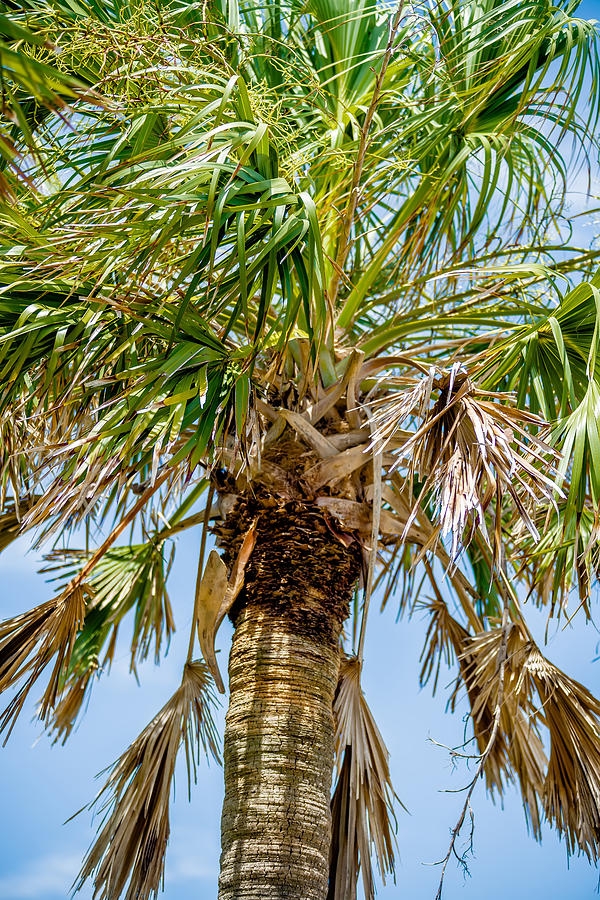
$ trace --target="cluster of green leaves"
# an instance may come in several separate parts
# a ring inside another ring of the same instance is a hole
[[[435,366],[450,396],[455,372],[467,370],[485,392],[515,392],[517,405],[553,424],[545,439],[558,452],[556,502],[537,508],[539,541],[524,532],[515,501],[492,517],[483,479],[479,485],[490,532],[503,538],[505,572],[498,571],[496,554],[478,533],[463,560],[479,596],[470,595],[459,567],[453,581],[470,629],[486,629],[501,610],[508,572],[555,610],[577,581],[585,610],[597,566],[600,497],[599,279],[592,275],[599,252],[576,246],[568,220],[568,193],[578,164],[589,168],[599,149],[595,133],[600,109],[598,37],[594,24],[575,18],[576,4],[566,0],[431,0],[418,15],[408,4],[393,27],[395,6],[362,0],[286,0],[265,4],[226,0],[190,4],[181,0],[7,0],[8,16],[0,16],[0,195],[0,492],[43,537],[77,525],[143,514],[131,498],[139,495],[162,514],[168,495],[183,502],[172,530],[198,497],[220,450],[252,456],[282,404],[308,415],[328,390],[386,404],[398,385]],[[65,702],[54,719],[59,735],[68,734],[103,652],[109,660],[119,622],[135,607],[132,664],[172,629],[165,584],[164,532],[159,526],[143,545],[110,548],[87,576],[88,611],[62,682]],[[400,531],[383,552],[392,585],[404,575],[412,604],[422,546],[405,546]],[[402,480],[386,459],[382,464],[385,512],[406,512]],[[433,535],[430,496],[422,502],[421,534]],[[370,426],[354,402],[345,410],[352,429]],[[169,474],[162,500],[152,488]],[[10,535],[17,534],[11,506]]]
[[[595,80],[597,63],[592,26],[549,4],[488,1],[432,6],[425,21],[408,15],[399,28],[367,145],[364,178],[348,261],[337,300],[329,294],[341,235],[340,211],[348,201],[348,183],[389,28],[384,11],[365,3],[291,2],[263,9],[226,1],[197,9],[175,2],[157,10],[141,0],[109,3],[28,0],[12,18],[17,57],[47,66],[103,95],[102,107],[82,98],[62,116],[37,116],[40,99],[31,89],[31,113],[22,130],[37,128],[38,154],[25,160],[30,180],[18,186],[18,199],[1,209],[5,229],[0,251],[0,359],[3,381],[0,410],[7,412],[21,396],[30,416],[47,422],[58,407],[63,414],[46,435],[52,466],[63,465],[61,480],[79,486],[79,499],[51,497],[67,520],[89,508],[89,484],[94,480],[98,499],[115,478],[144,479],[162,457],[196,466],[232,422],[241,436],[256,391],[266,392],[274,364],[295,337],[307,338],[326,385],[344,371],[333,344],[359,343],[369,356],[431,334],[458,336],[523,318],[525,306],[512,296],[502,304],[477,301],[481,276],[459,275],[478,264],[496,294],[514,274],[514,239],[537,240],[560,216],[566,167],[554,138],[569,133],[584,145],[594,128],[597,104],[582,119],[558,97],[561,90],[580,96],[585,71]],[[485,256],[495,242],[492,258],[505,254],[505,271],[486,274]],[[529,256],[524,285],[543,277]],[[40,38],[27,45],[18,29],[35,27]],[[467,290],[456,296],[457,278]]]

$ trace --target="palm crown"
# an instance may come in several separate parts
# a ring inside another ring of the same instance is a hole
[[[36,541],[57,540],[47,565],[60,587],[45,604],[0,626],[0,687],[19,686],[0,721],[8,733],[28,693],[49,670],[39,714],[58,739],[66,739],[98,672],[111,661],[121,620],[134,616],[131,667],[154,652],[157,661],[174,625],[166,587],[174,536],[189,526],[203,529],[192,636],[181,688],[111,771],[105,790],[113,809],[83,867],[82,878],[94,873],[99,896],[147,897],[159,886],[168,831],[168,797],[178,747],[219,751],[209,709],[214,683],[224,689],[214,655],[214,632],[239,598],[265,507],[312,503],[343,551],[357,552],[362,573],[334,706],[339,774],[333,805],[332,897],[350,896],[361,862],[367,895],[372,894],[371,844],[383,871],[393,868],[387,752],[359,687],[365,625],[372,591],[383,583],[386,602],[400,585],[402,612],[417,603],[416,573],[424,572],[433,592],[420,679],[436,679],[441,662],[454,662],[471,706],[474,735],[488,787],[499,790],[516,775],[535,835],[544,814],[565,836],[568,848],[598,859],[600,767],[598,701],[543,657],[520,614],[518,583],[553,614],[563,615],[573,585],[586,615],[596,569],[600,462],[598,344],[600,285],[592,253],[570,246],[564,202],[572,172],[593,153],[598,100],[584,96],[598,66],[595,28],[573,17],[573,3],[454,0],[417,11],[354,0],[294,0],[264,6],[224,0],[214,3],[22,0],[1,17],[5,123],[0,134],[3,235],[0,246],[0,407],[1,547],[22,531],[35,529]],[[225,560],[204,550],[211,521],[225,549]],[[85,523],[86,550],[67,548],[64,537]],[[142,830],[133,813],[144,799],[153,815]],[[440,587],[445,577],[458,603],[456,612]],[[192,659],[197,634],[204,662]],[[119,541],[130,525],[137,543]],[[540,734],[549,731],[549,760]]]

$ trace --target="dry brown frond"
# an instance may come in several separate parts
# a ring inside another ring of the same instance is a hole
[[[538,803],[541,796],[547,761],[537,723],[537,710],[534,694],[534,687],[523,668],[523,652],[530,639],[519,621],[511,625],[507,636],[506,657],[498,736],[486,762],[485,771],[488,788],[502,792],[504,779],[511,781],[516,777],[520,787],[526,816],[536,837],[540,838],[540,812]],[[498,664],[500,649],[504,637],[502,627],[476,634],[468,641],[465,651],[460,658],[461,672],[468,694],[478,749],[483,752],[488,742],[500,689],[500,675]]]
[[[596,862],[600,857],[600,703],[580,684],[569,677],[545,658],[520,623],[514,623],[508,638],[505,698],[502,713],[502,728],[509,737],[507,743],[511,766],[520,781],[524,805],[531,818],[534,833],[539,837],[539,798],[547,818],[565,838],[568,852],[581,851]],[[474,637],[468,648],[474,661],[470,684],[471,690],[480,689],[479,699],[474,708],[474,719],[480,707],[492,703],[496,689],[493,662],[500,638],[498,629]],[[538,733],[537,720],[548,728],[550,739],[550,760],[546,760]]]
[[[64,592],[30,611],[6,621],[0,625],[0,692],[15,685],[25,676],[25,681],[3,712],[0,718],[0,732],[7,730],[7,739],[31,688],[54,657],[55,663],[46,690],[42,698],[39,712],[40,718],[47,720],[56,700],[59,689],[61,674],[68,663],[76,637],[83,624],[85,612],[85,586],[81,585],[75,588],[69,587]]]
[[[423,649],[420,659],[422,665],[419,678],[421,685],[425,685],[434,675],[433,693],[436,691],[441,664],[443,659],[446,665],[450,666],[455,658],[461,660],[470,637],[469,632],[451,615],[445,602],[440,598],[418,602],[417,607],[426,610],[430,615],[430,619]]]
[[[193,661],[185,665],[181,686],[139,736],[113,765],[106,783],[91,806],[99,805],[104,814],[100,832],[85,860],[75,886],[78,891],[88,877],[93,877],[94,896],[104,900],[115,900],[125,891],[125,900],[147,900],[152,896],[156,897],[162,883],[166,848],[169,836],[169,802],[178,751],[184,745],[190,786],[196,774],[196,766],[201,743],[206,753],[219,760],[218,739],[211,711],[214,700],[211,677],[203,661]]]
[[[98,666],[88,668],[83,674],[69,679],[61,690],[56,703],[48,720],[49,731],[53,733],[53,744],[60,741],[63,745],[70,736],[84,701],[88,698],[91,690],[93,679],[98,676]]]
[[[428,376],[420,379],[401,379],[401,390],[381,401],[375,417],[375,440],[384,446],[407,420],[416,419],[422,421],[414,435],[403,444],[400,454],[406,461],[408,485],[412,485],[415,474],[423,483],[419,500],[432,496],[442,539],[452,533],[452,559],[456,558],[460,544],[468,543],[475,527],[480,529],[499,557],[501,536],[496,532],[492,543],[488,538],[485,514],[493,500],[496,504],[495,519],[497,532],[500,527],[500,513],[504,496],[509,496],[517,513],[532,535],[538,537],[531,510],[541,501],[552,502],[556,482],[535,464],[552,462],[557,455],[541,438],[525,430],[525,426],[541,427],[546,424],[536,416],[511,406],[512,396],[479,391],[461,367],[455,366],[448,373],[432,369]],[[416,504],[407,524],[407,529],[416,515]],[[435,391],[438,399],[431,403]]]
[[[18,537],[21,527],[21,522],[14,504],[6,507],[0,515],[0,552],[6,548],[10,543]]]
[[[332,801],[332,843],[330,859],[330,876],[328,900],[355,900],[358,875],[361,867],[365,898],[373,900],[374,889],[370,850],[373,844],[381,875],[394,872],[394,840],[392,834],[392,820],[395,821],[392,804],[394,794],[390,779],[388,760],[389,754],[366,701],[360,685],[360,663],[356,657],[343,657],[341,664],[339,680],[334,703],[334,713],[336,724],[336,752],[338,763],[338,778]]]
[[[572,679],[543,657],[538,648],[530,643],[527,649],[524,667],[532,679],[541,699],[541,715],[549,731],[551,748],[548,769],[543,789],[543,802],[546,815],[565,839],[568,852],[582,851],[596,863],[600,857],[600,703],[585,687]]]
[[[503,628],[497,628],[472,635],[450,614],[443,600],[439,598],[419,605],[432,613],[422,657],[421,683],[425,683],[434,674],[434,691],[436,687],[442,656],[447,664],[456,656],[460,671],[450,703],[454,708],[461,681],[465,686],[471,710],[475,741],[480,755],[487,751],[484,770],[488,789],[502,793],[506,783],[518,779],[525,813],[536,839],[540,837],[540,805],[547,762],[537,724],[537,710],[534,700],[535,687],[523,672],[523,650],[529,639],[518,624],[512,624],[508,633],[501,708],[498,727],[493,744],[489,746],[500,689],[500,651],[503,638]]]

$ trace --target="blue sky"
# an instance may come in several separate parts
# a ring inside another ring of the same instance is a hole
[[[177,616],[178,630],[163,666],[147,665],[141,668],[140,686],[129,676],[126,646],[118,654],[112,673],[95,685],[90,709],[66,746],[52,746],[31,719],[33,707],[24,713],[2,753],[0,785],[4,813],[0,821],[0,900],[64,900],[94,833],[90,813],[86,811],[67,824],[62,824],[93,797],[99,783],[94,776],[121,753],[177,686],[190,622],[198,537],[192,533],[180,538],[170,592]],[[462,802],[460,794],[443,792],[464,786],[470,777],[463,767],[453,771],[447,752],[431,741],[450,746],[462,742],[464,707],[453,716],[444,712],[447,690],[432,700],[429,689],[419,690],[417,680],[418,660],[426,627],[419,617],[396,624],[393,603],[382,615],[374,614],[369,623],[364,681],[365,692],[388,745],[395,788],[410,814],[398,810],[398,866],[396,882],[378,890],[383,900],[433,900],[440,871],[427,865],[446,854],[450,827],[456,822]],[[445,900],[506,900],[593,898],[598,874],[584,859],[573,859],[568,869],[564,847],[547,828],[541,847],[528,836],[518,796],[510,791],[503,808],[493,806],[480,786],[472,799],[475,816],[475,853],[467,879],[452,865],[446,878]],[[172,812],[172,835],[168,855],[165,900],[212,900],[216,897],[222,772],[216,765],[200,765],[198,783],[188,804],[184,771],[179,772]],[[546,652],[551,659],[600,695],[600,663],[594,662],[600,634],[580,621],[574,627],[551,636]],[[50,588],[35,572],[37,562],[21,543],[0,557],[0,581],[4,590],[3,612],[8,616],[47,598]],[[544,619],[531,608],[529,618],[538,639],[543,640]],[[220,635],[222,669],[231,632],[227,624]],[[81,900],[91,900],[87,887],[80,893]]]
[[[0,786],[3,814],[0,819],[0,900],[65,900],[94,832],[90,813],[86,811],[65,825],[66,820],[92,799],[101,782],[94,777],[122,752],[178,686],[189,630],[197,554],[197,534],[182,535],[169,587],[178,627],[167,657],[159,669],[150,663],[140,669],[140,685],[129,675],[127,649],[122,646],[111,673],[95,686],[89,711],[65,747],[52,746],[36,724],[32,724],[33,703],[26,709],[1,755]],[[447,752],[432,741],[449,746],[462,743],[464,707],[453,716],[444,712],[448,693],[441,688],[438,697],[418,688],[418,661],[426,626],[418,617],[396,624],[393,602],[382,615],[373,614],[369,623],[364,681],[365,693],[390,750],[393,785],[410,814],[398,810],[398,861],[396,882],[378,889],[383,900],[434,900],[440,870],[427,865],[445,855],[451,826],[456,822],[462,803],[461,794],[451,793],[471,780],[464,766],[454,770]],[[538,900],[583,900],[597,896],[598,872],[582,858],[567,860],[564,847],[547,827],[541,846],[528,836],[517,792],[509,791],[502,807],[494,806],[479,785],[472,801],[475,815],[474,855],[469,864],[472,877],[465,878],[453,864],[448,868],[444,900]],[[184,771],[179,771],[172,811],[172,835],[167,860],[165,900],[212,900],[216,897],[222,772],[214,763],[199,767],[198,783],[188,804]],[[37,556],[26,553],[26,542],[19,541],[0,556],[3,618],[45,601],[53,589],[36,573],[39,563]],[[550,635],[546,655],[600,696],[600,662],[596,662],[600,632],[578,619],[571,628]],[[231,626],[225,622],[219,637],[221,668],[225,670]],[[545,620],[531,608],[528,619],[539,641],[543,641]],[[600,17],[600,0],[586,0],[579,14]],[[86,887],[78,896],[90,900],[92,892]]]

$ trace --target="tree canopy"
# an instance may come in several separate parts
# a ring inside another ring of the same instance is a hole
[[[204,550],[209,522],[227,514],[226,502],[253,483],[284,497],[285,480],[268,461],[268,450],[287,429],[315,457],[303,475],[305,489],[327,513],[342,544],[358,541],[365,563],[336,703],[339,754],[363,741],[372,749],[352,778],[371,786],[359,797],[364,816],[339,852],[363,867],[367,894],[371,893],[370,845],[383,871],[393,868],[387,752],[359,688],[369,598],[377,585],[406,612],[419,603],[430,612],[420,680],[437,682],[441,662],[453,664],[471,705],[474,736],[488,788],[500,792],[516,776],[535,836],[544,816],[564,835],[568,849],[597,860],[600,850],[600,706],[592,695],[549,662],[534,642],[520,610],[524,595],[554,616],[591,615],[590,595],[597,576],[600,487],[599,252],[577,245],[568,209],[569,185],[596,164],[600,94],[597,26],[575,16],[577,3],[536,0],[449,0],[417,8],[352,0],[283,0],[265,5],[230,0],[190,3],[179,0],[7,0],[0,21],[3,116],[0,134],[0,501],[0,548],[26,530],[38,545],[54,542],[47,563],[59,589],[44,605],[0,625],[0,689],[20,685],[0,719],[8,734],[29,691],[47,676],[39,715],[58,740],[67,738],[97,675],[111,663],[121,622],[134,618],[131,666],[153,654],[158,662],[174,625],[166,587],[173,536],[186,527],[203,527],[193,632],[181,689],[139,739],[114,767],[107,783],[112,813],[82,871],[95,874],[98,897],[150,896],[161,880],[173,762],[181,744],[192,761],[200,745],[217,754],[209,710],[213,681],[222,688],[210,640],[241,585],[254,534],[249,523],[233,571]],[[155,738],[165,749],[155,851],[122,829],[149,783],[142,758]],[[196,634],[205,661],[193,660]],[[138,537],[119,541],[131,525]]]

